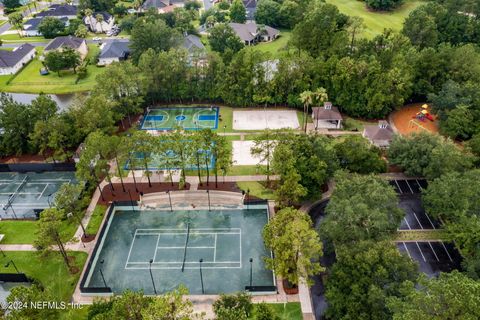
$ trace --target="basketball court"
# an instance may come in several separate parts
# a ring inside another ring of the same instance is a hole
[[[179,107],[159,108],[149,109],[141,122],[140,128],[144,130],[172,130],[178,126],[186,130],[214,129],[218,129],[219,108],[214,106],[208,107],[202,107]]]

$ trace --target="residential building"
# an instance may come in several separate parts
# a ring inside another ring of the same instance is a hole
[[[246,10],[246,15],[247,21],[254,21],[255,18],[254,18],[257,6],[257,0],[243,0],[243,3]]]
[[[150,10],[148,9],[154,8],[159,13],[164,13],[173,12],[174,9],[178,7],[183,7],[185,1],[181,0],[146,0],[143,4],[140,10],[144,12]]]
[[[63,4],[52,4],[47,10],[40,12],[36,15],[37,18],[50,17],[55,17],[59,18],[63,17],[67,17],[69,20],[78,18],[77,17],[77,7],[73,5]]]
[[[38,18],[34,18],[30,19],[24,23],[23,28],[23,32],[24,36],[41,36],[41,34],[38,30],[38,27],[45,17],[42,17]],[[59,20],[62,21],[67,27],[69,24],[69,19],[66,17],[60,17]]]
[[[23,66],[35,57],[36,52],[35,47],[30,44],[25,43],[11,51],[5,50],[0,50],[0,75],[9,75],[17,73]]]
[[[265,42],[272,41],[276,39],[280,33],[280,31],[274,28],[268,26],[256,24],[255,22],[249,22],[244,24],[236,23],[229,23],[230,26],[238,36],[244,43],[246,45],[253,45],[259,42]]]
[[[383,120],[380,120],[377,125],[367,125],[364,127],[363,136],[369,140],[373,144],[378,147],[383,148],[387,148],[393,139],[394,133],[392,129],[389,125],[387,121]]]
[[[85,24],[88,28],[91,31],[95,33],[105,33],[109,32],[113,28],[115,21],[114,17],[110,14],[106,12],[96,12],[89,16],[84,16],[83,20]],[[97,16],[99,15],[103,16],[102,17],[102,21],[97,21]]]
[[[331,102],[325,102],[323,107],[312,107],[312,116],[313,124],[315,129],[341,129],[342,125],[343,118],[337,107],[334,107]]]
[[[119,62],[119,61],[127,59],[131,51],[129,47],[129,40],[113,40],[105,42],[101,46],[101,52],[99,58],[98,65],[108,65],[114,62]]]
[[[196,52],[202,52],[202,53],[206,51],[205,47],[198,36],[194,35],[186,35],[183,42],[182,46],[188,51],[190,55]]]
[[[63,37],[58,37],[50,41],[44,49],[44,54],[54,50],[60,50],[63,48],[68,47],[73,49],[77,51],[80,55],[83,60],[88,54],[88,47],[85,39],[72,36],[61,36]]]

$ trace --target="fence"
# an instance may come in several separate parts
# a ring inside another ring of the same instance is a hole
[[[8,164],[0,164],[0,172],[17,172],[21,173],[30,172],[36,172],[38,173],[48,171],[75,171],[75,163],[10,163]]]

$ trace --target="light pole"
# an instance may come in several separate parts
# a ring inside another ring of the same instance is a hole
[[[99,267],[99,271],[104,284],[104,287],[107,288],[107,286],[104,276],[102,269],[102,267],[104,262],[103,258],[100,262],[101,266]]]
[[[135,207],[134,209],[133,199],[129,188],[128,191],[128,192],[131,203],[131,206],[134,213],[135,213]]]
[[[50,197],[54,194],[52,193],[47,196],[47,200],[49,207],[49,208],[53,208],[52,207],[50,199]]]
[[[208,198],[208,205],[209,211],[211,211],[211,207],[210,198],[209,190],[206,190]]]
[[[202,294],[205,294],[204,288],[203,277],[202,268],[203,258],[202,258],[199,260],[200,272],[201,286],[202,290]]]
[[[249,210],[249,197],[250,189],[247,189],[247,210]]]
[[[249,259],[250,265],[250,287],[252,287],[253,271],[253,258],[251,258]]]
[[[153,262],[153,259],[150,259],[149,264],[149,271],[153,287],[155,295],[157,295],[157,293],[155,285],[153,276],[151,266]]]
[[[20,274],[20,273],[16,265],[13,260],[8,261],[5,265],[5,268],[7,268],[11,265],[9,264],[12,264],[17,273]]]
[[[225,137],[226,128],[226,125],[223,126],[223,132]]]
[[[75,215],[71,212],[67,214],[67,218],[71,218],[73,217],[78,218],[77,220],[79,223],[82,229],[83,233],[83,238],[86,238],[86,231],[81,219],[81,218],[76,215]],[[82,244],[85,249],[85,245],[81,239],[80,240],[80,241]]]
[[[173,212],[172,202],[171,199],[170,190],[167,190],[166,192],[168,195],[170,207],[170,211]]]

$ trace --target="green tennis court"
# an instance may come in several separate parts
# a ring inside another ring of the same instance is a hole
[[[212,107],[202,107],[174,107],[149,109],[143,119],[140,128],[144,130],[171,130],[179,126],[186,130],[198,130],[207,128],[212,129],[218,129],[218,117],[219,111],[218,107],[210,106]]]
[[[115,293],[121,293],[127,289],[142,290],[147,294],[162,293],[168,292],[182,284],[188,288],[191,294],[215,294],[242,291],[250,284],[250,273],[252,286],[259,288],[265,292],[276,292],[273,272],[265,269],[263,258],[271,253],[265,248],[262,237],[262,229],[268,221],[268,209],[266,205],[251,205],[248,210],[244,209],[200,210],[183,210],[171,211],[147,210],[133,211],[128,207],[117,207],[108,222],[108,227],[100,239],[101,243],[94,257],[85,281],[85,288],[97,288],[108,287]]]

